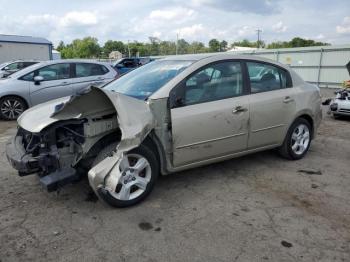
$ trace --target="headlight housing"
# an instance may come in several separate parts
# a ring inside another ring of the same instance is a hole
[[[338,104],[336,103],[332,103],[330,106],[330,110],[333,111],[337,111],[338,107]]]

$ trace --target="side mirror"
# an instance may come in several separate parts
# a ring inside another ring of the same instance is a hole
[[[44,78],[41,76],[36,76],[35,75],[34,80],[35,85],[39,85],[40,83],[40,82],[44,81]]]
[[[5,71],[11,70],[10,69],[7,65],[6,67],[2,69]]]
[[[122,64],[118,64],[117,63],[116,68],[123,68],[123,65]]]

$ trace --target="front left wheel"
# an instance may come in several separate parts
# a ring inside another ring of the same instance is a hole
[[[0,99],[0,118],[4,120],[16,120],[27,108],[27,106],[25,102],[21,98],[14,96],[8,96]]]
[[[126,207],[134,205],[140,202],[150,194],[159,175],[159,165],[156,157],[153,151],[145,145],[141,144],[139,147],[128,152],[120,165],[120,171],[121,175],[113,192],[104,188],[97,189],[100,198],[110,205],[116,207]],[[106,147],[99,153],[94,162],[93,167],[109,155],[116,148],[117,144],[111,144]]]

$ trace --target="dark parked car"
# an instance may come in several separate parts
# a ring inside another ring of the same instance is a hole
[[[152,61],[154,61],[150,58],[139,57],[137,58],[124,58],[119,60],[115,62],[113,66],[118,73],[120,75],[124,74],[138,67],[146,64]]]

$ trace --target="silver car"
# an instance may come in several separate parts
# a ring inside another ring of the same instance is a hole
[[[35,64],[40,62],[41,61],[29,60],[15,60],[17,61],[12,61],[4,63],[0,65],[0,78],[4,78],[10,75],[27,67]]]
[[[101,89],[93,88],[85,94],[61,99],[45,103],[27,110],[18,120],[19,129],[16,135],[7,145],[7,156],[9,161],[21,176],[39,174],[42,185],[50,191],[54,190],[77,179],[87,173],[91,187],[101,199],[116,207],[124,207],[138,203],[150,193],[159,175],[164,175],[264,150],[277,148],[281,155],[292,160],[299,160],[307,153],[321,120],[321,97],[318,87],[305,82],[292,70],[288,67],[270,60],[251,56],[239,56],[227,54],[213,55],[203,55],[170,57],[155,61],[132,71]]]
[[[6,120],[14,120],[28,108],[41,103],[54,99],[73,95],[78,93],[90,85],[101,86],[115,79],[118,73],[109,65],[105,63],[95,62],[91,62],[84,60],[54,60],[39,63],[26,68],[9,76],[5,79],[0,80],[0,118]]]

